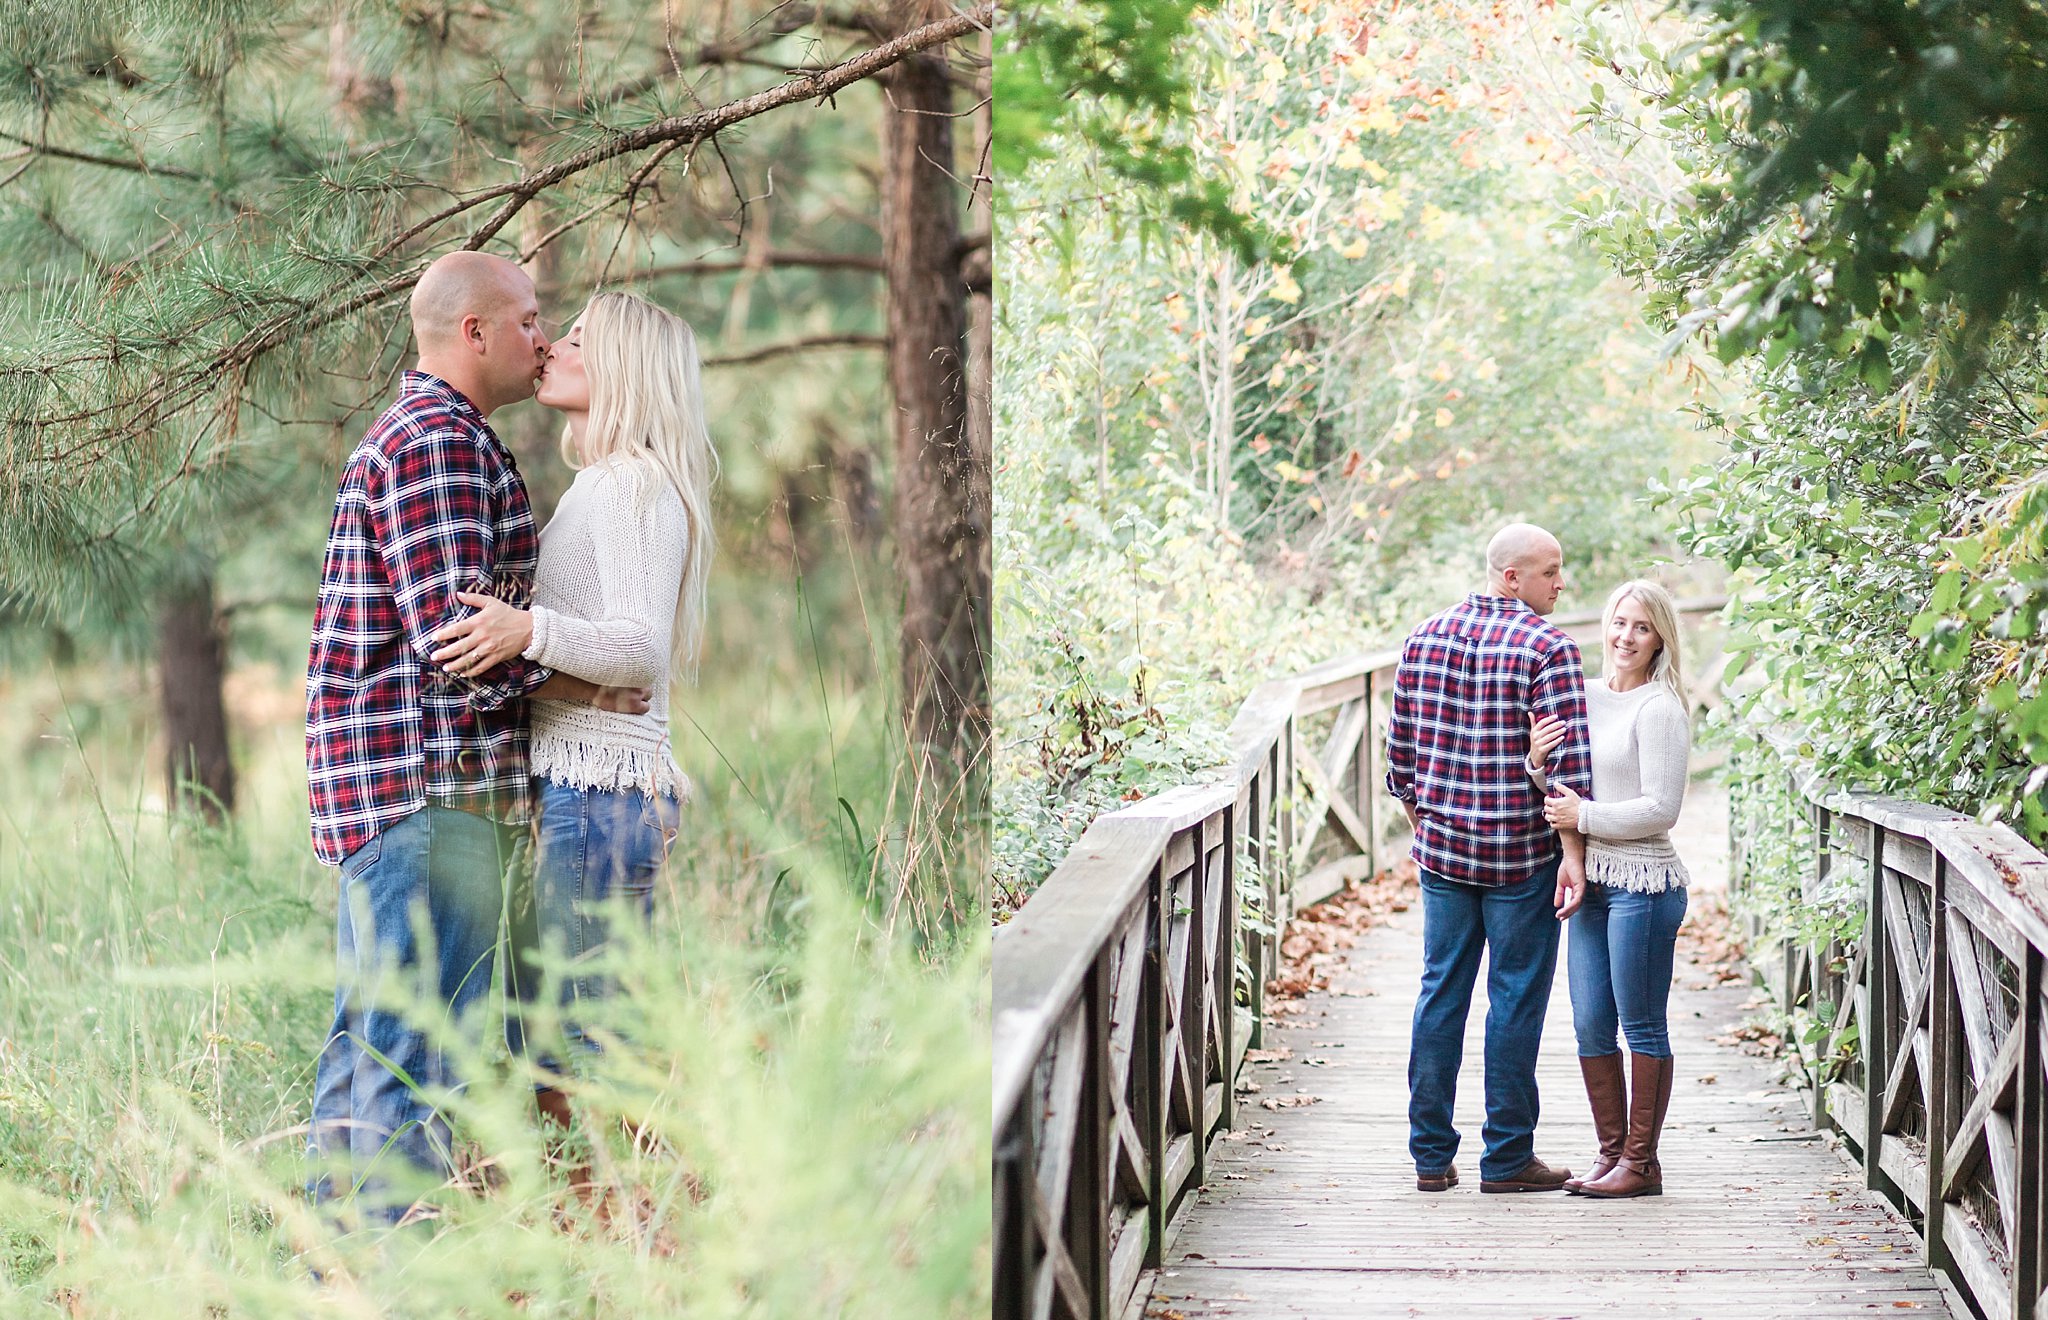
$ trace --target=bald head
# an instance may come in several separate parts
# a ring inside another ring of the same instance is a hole
[[[1545,529],[1530,523],[1514,523],[1500,529],[1489,541],[1486,552],[1490,588],[1494,594],[1521,600],[1539,615],[1551,613],[1564,585],[1562,548],[1557,539]]]
[[[442,379],[470,399],[487,417],[495,408],[530,397],[549,345],[541,328],[535,288],[527,274],[511,261],[486,253],[463,251],[443,255],[428,267],[413,290],[410,311],[419,351],[419,369]]]
[[[464,251],[445,254],[430,265],[413,291],[410,307],[415,336],[422,353],[441,351],[462,342],[464,317],[473,315],[487,322],[497,319],[516,301],[533,293],[532,281],[516,264],[499,256],[478,252]]]
[[[1559,542],[1545,529],[1530,523],[1514,523],[1501,528],[1488,543],[1486,557],[1490,576],[1497,579],[1508,567],[1518,567],[1545,550],[1561,553]]]

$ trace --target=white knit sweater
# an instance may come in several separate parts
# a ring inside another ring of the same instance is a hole
[[[690,786],[672,758],[668,728],[671,637],[686,553],[686,515],[680,498],[654,467],[627,457],[581,470],[541,534],[533,602],[533,635],[524,657],[599,685],[651,688],[651,708],[641,716],[604,711],[586,704],[537,699],[531,705],[531,752],[534,774],[574,787],[616,790],[631,788],[687,798]]]
[[[1587,684],[1593,798],[1580,803],[1578,827],[1587,840],[1586,863],[1588,880],[1638,892],[1658,892],[1690,882],[1668,832],[1678,819],[1686,786],[1691,732],[1687,714],[1679,700],[1661,683],[1649,682],[1627,692],[1615,692],[1597,678]]]

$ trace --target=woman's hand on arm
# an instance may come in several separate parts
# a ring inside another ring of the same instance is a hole
[[[437,629],[431,639],[439,645],[430,658],[454,675],[471,676],[482,674],[523,653],[532,638],[533,620],[530,611],[515,608],[492,596],[464,591],[456,593],[457,600],[474,608],[475,613]]]
[[[1544,802],[1544,811],[1547,821],[1555,828],[1561,830],[1577,830],[1581,797],[1568,786],[1558,784]]]
[[[1530,742],[1528,762],[1533,769],[1540,771],[1545,767],[1549,754],[1565,741],[1568,726],[1562,719],[1554,715],[1538,716],[1533,710],[1530,714]]]

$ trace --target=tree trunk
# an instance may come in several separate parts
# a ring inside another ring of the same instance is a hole
[[[900,640],[905,719],[910,742],[929,761],[968,774],[986,746],[989,730],[988,650],[990,567],[990,457],[977,443],[987,429],[970,427],[965,357],[968,288],[962,274],[959,212],[966,195],[954,180],[953,99],[942,55],[928,54],[905,60],[885,81],[883,204],[890,379],[894,397],[897,560],[905,591]]]
[[[213,582],[210,573],[174,587],[163,602],[158,619],[161,706],[166,750],[166,796],[180,813],[200,812],[211,823],[220,824],[234,805],[235,775],[230,755],[222,689],[225,670],[225,643],[215,609]]]

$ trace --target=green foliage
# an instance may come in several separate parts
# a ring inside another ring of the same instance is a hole
[[[1837,857],[1825,883],[1815,883],[1814,830],[1809,807],[1790,785],[1794,770],[1769,742],[1752,729],[1738,726],[1721,731],[1731,746],[1726,775],[1732,836],[1740,839],[1740,875],[1733,878],[1739,914],[1757,920],[1774,937],[1810,948],[1850,944],[1861,934],[1867,894],[1867,868],[1851,858]]]
[[[1663,296],[1680,312],[1679,325],[1712,333],[1722,358],[1823,348],[1850,360],[1879,389],[1896,366],[1895,339],[1918,339],[1924,322],[1940,323],[1943,338],[1975,362],[2008,318],[2031,321],[2048,277],[2048,65],[2048,14],[2029,0],[1957,5],[1894,0],[1822,7],[1793,0],[1692,0],[1682,8],[1695,27],[1665,55],[1632,63],[1645,76],[1635,81],[1661,103],[1663,127],[1685,139],[1692,206],[1682,238],[1661,247]]]
[[[993,148],[996,177],[1015,180],[1032,162],[1053,157],[1067,139],[1094,153],[1111,176],[1151,197],[1159,218],[1215,237],[1250,262],[1274,251],[1274,237],[1263,216],[1236,203],[1226,182],[1203,170],[1185,122],[1190,106],[1189,62],[1195,57],[1195,16],[1207,6],[1199,0],[1034,0],[1004,8],[1012,23],[1000,28],[992,91],[999,109]]]
[[[791,579],[723,582],[704,689],[682,696],[676,750],[698,790],[659,894],[653,935],[619,957],[627,988],[600,1023],[621,1041],[576,1088],[588,1118],[566,1155],[589,1158],[613,1198],[608,1212],[569,1196],[534,1124],[529,1077],[475,1036],[457,1039],[475,1082],[459,1101],[460,1133],[494,1170],[479,1187],[436,1194],[446,1213],[430,1231],[346,1234],[312,1216],[294,1194],[314,1056],[330,1013],[334,883],[307,848],[297,699],[285,678],[304,649],[303,616],[276,669],[245,661],[232,682],[246,792],[236,828],[225,835],[165,822],[147,760],[147,684],[122,665],[0,673],[0,741],[26,768],[0,786],[0,958],[14,979],[0,1018],[0,1312],[146,1315],[975,1316],[988,1312],[987,949],[975,875],[949,874],[947,841],[896,808],[900,734],[883,676],[893,673],[890,623],[830,609],[809,629]],[[810,577],[823,602],[857,595]],[[809,631],[821,640],[814,652],[778,640]],[[660,1139],[636,1149],[621,1119]]]
[[[340,461],[408,352],[402,303],[413,274],[435,254],[478,245],[526,260],[558,330],[596,286],[631,284],[694,320],[711,357],[799,336],[878,332],[880,289],[871,271],[741,264],[742,247],[871,255],[878,95],[850,87],[833,109],[793,110],[752,122],[715,147],[652,148],[590,163],[529,196],[510,188],[536,168],[616,146],[632,130],[784,81],[762,69],[812,64],[817,32],[778,13],[720,11],[730,34],[698,25],[688,46],[638,4],[448,6],[196,3],[101,5],[42,0],[5,29],[0,71],[0,326],[8,345],[0,360],[0,598],[50,618],[133,612],[164,567],[192,557],[209,565],[262,538],[278,505],[328,504]],[[821,407],[775,413],[773,435],[829,437],[851,398],[881,416],[873,364],[838,353],[812,359]],[[755,412],[793,374],[782,360],[713,373]],[[551,450],[555,423],[510,410],[502,433],[530,469]]]
[[[1913,796],[2011,823],[2038,841],[2048,835],[2041,797],[2048,732],[2037,631],[2047,577],[2038,436],[2043,419],[2044,364],[2034,330],[2041,290],[2033,256],[2034,130],[2028,113],[2006,113],[2038,75],[2043,33],[2032,10],[1876,5],[1844,11],[1766,4],[1709,4],[1688,11],[1703,27],[1670,36],[1665,49],[1598,49],[1636,98],[1593,96],[1583,114],[1626,144],[1657,135],[1695,182],[1690,207],[1610,191],[1582,205],[1586,226],[1622,270],[1641,281],[1673,348],[1698,335],[1742,368],[1747,400],[1699,413],[1728,443],[1727,453],[1672,492],[1690,550],[1721,560],[1735,574],[1734,643],[1750,670],[1749,718],[1797,721],[1819,766],[1839,783]]]
[[[1906,794],[1967,811],[2005,817],[2038,839],[2048,824],[2036,796],[2041,781],[2034,768],[2048,752],[2038,646],[2031,643],[2043,577],[2030,530],[2039,485],[2035,404],[2012,388],[2040,373],[2038,361],[2022,359],[1990,368],[1983,384],[1965,396],[1912,410],[1879,409],[1864,386],[1815,372],[1760,372],[1751,416],[1711,418],[1729,433],[1729,453],[1675,491],[1693,551],[1723,560],[1740,588],[1729,619],[1738,636],[1729,645],[1761,679],[1745,706],[1751,719],[1795,718],[1830,776],[1845,784]]]
[[[1635,498],[1664,464],[1690,462],[1694,441],[1676,406],[1705,376],[1660,371],[1627,295],[1554,221],[1589,181],[1530,89],[1578,76],[1547,62],[1552,22],[1435,6],[1306,8],[1279,0],[1239,0],[1195,16],[1187,47],[1189,141],[1205,171],[1227,182],[1234,205],[1284,238],[1291,259],[1255,261],[1203,231],[1159,233],[1152,212],[1084,142],[1006,184],[996,351],[998,909],[1020,902],[1102,809],[1213,773],[1234,709],[1257,682],[1341,654],[1395,641],[1412,624],[1477,584],[1479,549],[1498,523],[1529,516],[1563,536],[1573,574],[1596,600],[1607,580],[1644,571],[1670,549],[1664,519]]]

